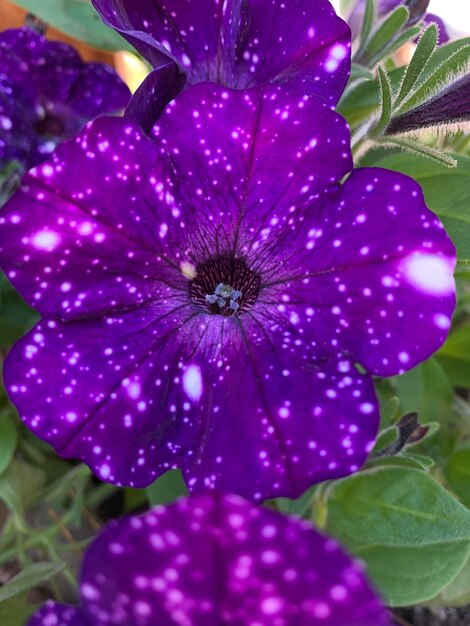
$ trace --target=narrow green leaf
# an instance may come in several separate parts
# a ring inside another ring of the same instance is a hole
[[[74,38],[84,42],[95,48],[108,51],[127,50],[134,50],[121,36],[102,22],[99,15],[91,3],[80,0],[11,0],[17,5],[32,13],[42,20]]]
[[[470,61],[470,43],[463,46],[444,60],[424,82],[420,81],[416,89],[412,90],[409,95],[400,106],[397,110],[400,114],[415,108],[441,91],[450,84],[454,78],[455,80],[466,67]]]
[[[169,504],[181,497],[188,495],[187,488],[181,472],[180,470],[170,470],[154,482],[151,486],[146,489],[148,500],[152,506]]]
[[[395,465],[374,468],[333,483],[327,491],[327,507],[328,511],[326,532],[334,537],[352,553],[365,561],[370,576],[389,605],[400,606],[423,602],[433,597],[452,581],[464,565],[470,552],[470,512],[427,473],[408,467]]]
[[[0,474],[2,474],[8,467],[13,457],[16,448],[17,440],[17,429],[12,419],[7,412],[3,412],[0,416]]]
[[[360,36],[360,43],[361,49],[365,47],[368,39],[371,33],[376,13],[376,0],[366,0],[365,10],[364,13]]]
[[[421,30],[421,26],[413,26],[403,31],[398,37],[393,40],[386,46],[375,56],[371,59],[370,64],[372,66],[376,65],[380,61],[386,59],[392,55],[405,44],[409,41],[415,39],[419,34]]]
[[[22,593],[38,585],[61,572],[66,567],[66,563],[48,563],[35,563],[26,568],[6,583],[0,587],[0,603],[12,597]]]
[[[369,65],[372,59],[394,40],[398,35],[409,19],[410,13],[407,7],[403,6],[399,6],[386,17],[372,34],[366,46],[363,51],[359,51],[355,60],[362,65]]]
[[[380,135],[385,131],[390,121],[392,113],[392,95],[390,79],[385,69],[381,66],[379,66],[378,71],[381,94],[381,113],[380,118],[373,132]]]
[[[373,139],[376,143],[385,147],[396,148],[423,156],[452,169],[457,166],[457,160],[451,155],[431,146],[426,145],[415,139],[407,137],[403,137],[387,136],[387,138],[379,138]]]
[[[406,98],[416,83],[428,61],[436,47],[438,34],[437,28],[435,24],[431,24],[424,32],[419,41],[412,59],[406,70],[399,93],[394,103],[395,109]]]

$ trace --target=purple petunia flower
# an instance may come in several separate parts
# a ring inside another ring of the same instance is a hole
[[[48,603],[33,616],[28,626],[106,626],[111,623],[126,626],[209,626],[221,624],[243,626],[381,626],[392,624],[389,617],[367,582],[361,565],[347,557],[336,543],[317,534],[308,523],[284,517],[275,512],[255,507],[240,498],[232,496],[206,495],[177,502],[165,508],[157,508],[147,513],[111,523],[92,544],[85,555],[81,576],[81,607]]]
[[[27,169],[48,159],[58,143],[77,134],[87,122],[102,114],[117,111],[124,108],[130,99],[130,93],[127,87],[109,66],[98,63],[84,63],[73,48],[62,43],[48,41],[37,32],[29,28],[0,32],[0,167],[10,160],[18,160]]]
[[[172,467],[181,467],[192,491],[215,487],[259,500],[277,496],[297,496],[314,483],[355,472],[366,458],[377,432],[378,409],[370,374],[386,376],[405,371],[429,356],[446,338],[455,302],[453,274],[456,253],[439,220],[426,208],[420,187],[407,176],[379,169],[356,170],[341,188],[337,183],[352,169],[347,125],[341,117],[315,100],[286,94],[280,87],[268,86],[241,93],[206,83],[187,90],[168,107],[154,130],[155,144],[131,120],[107,118],[94,122],[76,140],[63,144],[50,162],[32,171],[1,214],[0,260],[14,286],[45,318],[14,348],[6,362],[4,377],[11,397],[27,426],[64,456],[81,458],[105,481],[143,487]],[[357,362],[370,373],[364,376],[354,367]]]
[[[331,106],[337,103],[348,80],[350,68],[350,30],[347,24],[337,16],[328,0],[268,0],[93,0],[94,5],[107,24],[119,32],[147,58],[156,69],[167,65],[170,58],[186,77],[186,86],[205,81],[211,81],[232,89],[245,89],[268,83],[282,84],[298,95],[314,95]]]
[[[426,25],[433,23],[437,25],[439,36],[439,42],[441,45],[446,43],[451,39],[447,31],[447,27],[443,19],[436,15],[431,13],[424,13],[429,2],[398,0],[378,0],[377,7],[377,12],[379,17],[383,17],[401,5],[408,5],[411,14],[410,19],[412,24],[417,22],[422,18]],[[366,0],[358,0],[348,20],[354,38],[358,36],[360,32],[366,4]]]

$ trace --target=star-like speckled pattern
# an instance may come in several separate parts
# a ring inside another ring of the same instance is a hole
[[[348,128],[342,118],[313,99],[294,96],[273,85],[241,93],[206,83],[187,90],[167,109],[153,131],[156,144],[146,138],[136,124],[124,119],[99,119],[74,141],[62,145],[50,162],[32,171],[1,215],[0,260],[11,281],[44,318],[12,351],[5,366],[6,386],[26,425],[64,456],[82,458],[103,480],[134,486],[145,486],[171,467],[181,467],[192,492],[215,487],[257,500],[278,496],[297,496],[316,482],[349,474],[362,466],[377,434],[378,410],[370,374],[397,375],[428,357],[445,340],[455,303],[453,274],[455,250],[438,219],[427,209],[419,186],[407,176],[378,169],[356,170],[342,187],[338,183],[351,168]],[[220,284],[240,292],[238,310],[208,302]],[[359,361],[369,374],[363,376],[354,365]]]
[[[71,618],[64,617],[66,609],[63,605],[47,605],[34,616],[27,626],[109,626],[272,626],[390,626],[391,620],[367,582],[360,564],[349,559],[335,543],[317,534],[310,525],[252,505],[234,496],[205,496],[187,500],[109,525],[86,552],[81,578],[82,609],[69,609]]]
[[[269,82],[283,85],[297,95],[313,95],[332,107],[338,102],[349,76],[350,66],[350,30],[346,23],[338,17],[327,0],[248,0],[93,0],[93,4],[101,14],[105,22],[123,35],[157,68],[167,63],[170,56],[186,77],[188,86],[205,81],[215,82],[229,88],[246,89]]]
[[[12,159],[20,161],[26,169],[47,160],[58,143],[77,134],[87,122],[102,114],[122,110],[127,104],[131,95],[127,87],[110,67],[100,63],[84,63],[73,48],[63,43],[48,41],[40,34],[28,27],[0,32],[0,164]]]

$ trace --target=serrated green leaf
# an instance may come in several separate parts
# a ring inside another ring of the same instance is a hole
[[[395,40],[399,36],[400,32],[409,19],[410,13],[407,7],[403,6],[399,6],[382,20],[375,31],[371,35],[367,44],[364,49],[359,51],[354,61],[365,66],[370,65],[373,59],[380,55],[383,49],[389,46],[391,41]]]
[[[17,440],[17,431],[16,426],[9,414],[6,412],[0,413],[0,474],[2,474],[8,467],[13,457],[16,448]]]
[[[462,46],[455,52],[445,59],[434,71],[431,75],[424,80],[421,80],[416,88],[412,90],[408,96],[397,109],[397,113],[401,114],[415,108],[428,100],[444,89],[452,80],[457,78],[470,61],[470,43]]]
[[[150,486],[146,490],[149,504],[153,506],[169,504],[181,497],[188,495],[187,488],[184,479],[180,470],[170,470],[158,479]]]
[[[379,66],[378,71],[381,94],[381,114],[378,122],[373,132],[379,134],[383,133],[386,129],[390,121],[392,114],[392,95],[390,79],[385,69],[381,66]]]
[[[398,606],[419,603],[431,598],[452,581],[464,565],[470,550],[470,512],[425,472],[406,467],[393,467],[385,466],[362,472],[332,484],[327,491],[327,503],[328,511],[326,531],[338,540],[352,553],[365,561],[369,574],[388,604]]]
[[[397,108],[408,95],[411,91],[419,78],[436,47],[438,34],[437,28],[435,24],[431,24],[424,32],[419,41],[411,61],[406,70],[400,90],[393,106]]]
[[[11,0],[17,5],[32,13],[42,20],[74,38],[84,42],[93,47],[104,51],[135,50],[124,39],[113,30],[102,22],[100,16],[91,4],[82,0]]]
[[[12,597],[22,593],[38,585],[61,572],[66,567],[66,563],[35,563],[22,570],[22,571],[10,580],[0,587],[0,603]]]

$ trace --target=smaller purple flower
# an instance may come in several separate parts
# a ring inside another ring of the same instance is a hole
[[[26,170],[46,160],[59,143],[76,135],[87,122],[102,114],[116,112],[124,108],[130,99],[130,93],[127,87],[110,67],[99,63],[84,63],[74,49],[66,44],[48,41],[41,34],[27,27],[0,33],[0,166],[10,160],[20,161]]]
[[[348,25],[336,15],[328,0],[307,1],[299,0],[93,0],[94,5],[106,23],[120,33],[150,61],[156,69],[172,60],[186,78],[186,87],[208,80],[232,89],[246,89],[268,83],[283,84],[298,95],[313,95],[333,107],[338,101],[349,77],[350,65],[350,31]]]
[[[71,607],[50,602],[34,615],[27,626],[107,626],[114,623],[123,626],[205,626],[220,624],[236,626],[389,626],[392,622],[365,578],[362,565],[350,559],[335,542],[321,536],[308,524],[253,505],[235,496],[203,495],[111,523],[92,544],[85,555],[81,576],[81,607]]]
[[[430,2],[417,2],[402,0],[378,0],[377,7],[377,13],[380,18],[383,17],[396,8],[401,5],[407,5],[411,11],[410,24],[416,23],[422,18],[426,25],[433,23],[437,25],[439,36],[439,42],[441,45],[447,43],[450,39],[445,22],[437,15],[430,13],[423,13]],[[348,20],[354,39],[358,36],[360,32],[366,3],[365,0],[358,0]]]

